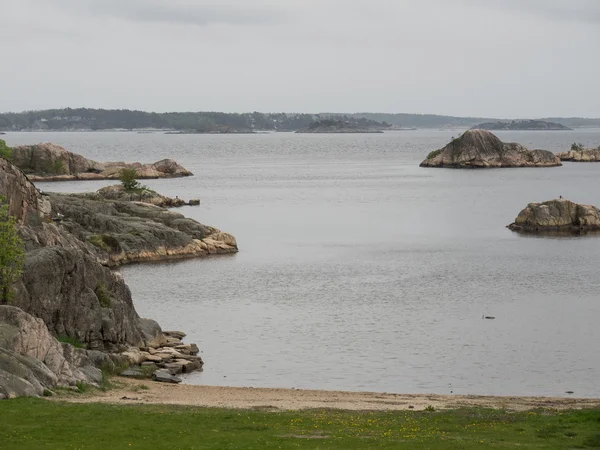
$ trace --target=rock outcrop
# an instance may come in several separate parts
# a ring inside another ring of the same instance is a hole
[[[13,147],[12,162],[29,176],[30,181],[54,181],[118,179],[123,168],[132,168],[136,170],[136,178],[141,179],[166,178],[191,176],[193,174],[172,159],[166,159],[150,164],[115,162],[101,163],[87,159],[81,155],[70,152],[60,146],[50,143],[43,143],[35,145]]]
[[[79,382],[98,385],[102,382],[102,373],[94,364],[86,350],[75,348],[67,344],[61,344],[50,334],[43,320],[35,318],[16,307],[4,305],[0,305],[0,396],[9,397],[42,395],[45,389],[53,389],[58,386],[74,386]]]
[[[519,213],[514,223],[508,225],[508,228],[514,231],[530,233],[555,232],[573,232],[577,233],[591,231],[596,231],[600,230],[600,209],[594,206],[577,204],[565,199],[557,199],[539,203],[531,203]]]
[[[431,152],[428,156],[419,166],[424,167],[461,168],[490,168],[513,167],[549,167],[562,165],[558,157],[549,151],[541,150],[530,150],[516,143],[504,143],[491,132],[483,130],[468,130],[462,135],[455,139],[442,149]]]
[[[168,208],[184,206],[188,204],[182,199],[163,196],[152,190],[146,188],[142,188],[131,191],[127,191],[121,184],[103,187],[95,193],[86,194],[86,198],[101,200],[114,200],[136,202],[140,202],[162,207]]]
[[[561,161],[580,162],[600,162],[600,147],[595,149],[581,148],[577,150],[573,149],[569,150],[571,151],[558,153],[557,156]]]
[[[232,236],[162,208],[145,203],[103,199],[93,200],[74,195],[46,195],[41,193],[17,167],[0,157],[0,195],[7,198],[10,212],[16,219],[26,252],[22,276],[15,284],[11,306],[3,306],[0,312],[0,397],[20,395],[39,395],[43,389],[58,385],[71,385],[78,382],[97,383],[99,372],[92,368],[131,360],[130,356],[120,354],[134,348],[160,348],[168,344],[169,339],[154,320],[140,318],[135,310],[130,292],[121,275],[107,267],[128,262],[235,252],[238,246]],[[203,364],[194,352],[196,348],[180,347],[165,364],[175,364],[177,360],[193,360],[193,364],[183,363],[188,371]],[[85,350],[56,341],[57,336],[81,343]]]
[[[87,247],[104,265],[111,266],[134,262],[152,261],[190,257],[200,257],[215,254],[237,253],[237,243],[234,237],[215,228],[201,224],[182,215],[157,206],[139,202],[92,200],[83,195],[50,194],[54,214],[64,216],[59,226],[81,241],[87,243]]]

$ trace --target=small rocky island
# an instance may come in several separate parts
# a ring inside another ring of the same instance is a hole
[[[327,119],[319,120],[313,122],[306,128],[296,131],[296,133],[328,133],[332,134],[339,133],[383,133],[383,130],[390,129],[390,125],[386,123],[382,123],[362,118],[359,119],[347,120]]]
[[[589,205],[577,204],[568,200],[560,198],[540,203],[529,203],[526,208],[521,211],[513,223],[507,226],[511,230],[519,232],[528,233],[560,232],[579,233],[600,230],[600,209],[594,206]]]
[[[5,228],[15,235],[15,246],[23,256],[22,269],[5,289],[0,290],[0,398],[46,395],[59,386],[74,389],[85,384],[100,386],[106,373],[122,373],[125,366],[138,365],[127,373],[136,376],[152,375],[158,381],[179,382],[175,374],[201,369],[203,364],[196,345],[183,343],[184,332],[164,331],[156,321],[139,317],[135,309],[130,290],[121,275],[109,267],[132,262],[236,253],[238,244],[233,236],[153,204],[113,199],[100,195],[90,198],[85,195],[42,194],[20,170],[4,158],[0,158],[0,219],[11,226]]]
[[[27,175],[31,181],[59,181],[82,180],[102,180],[119,179],[121,170],[125,168],[132,168],[136,170],[136,179],[147,179],[183,177],[194,175],[172,159],[166,159],[150,164],[115,162],[102,163],[87,159],[81,155],[69,152],[63,147],[50,143],[42,143],[37,145],[17,146],[12,148],[12,162]]]
[[[454,168],[492,168],[515,167],[550,167],[562,165],[558,157],[548,150],[530,150],[517,143],[505,143],[489,131],[477,129],[478,130],[469,130],[457,138],[453,139],[450,143],[443,148],[430,153],[420,166],[425,167]]]
[[[579,162],[600,162],[600,145],[596,148],[585,148],[583,144],[574,143],[571,147],[570,151],[566,152],[558,153],[557,155],[562,161]]]
[[[554,131],[563,130],[573,130],[570,128],[558,123],[549,122],[537,120],[514,120],[510,121],[502,121],[482,123],[471,128],[474,129],[479,129],[495,131],[505,130],[530,131],[546,131],[550,130]]]

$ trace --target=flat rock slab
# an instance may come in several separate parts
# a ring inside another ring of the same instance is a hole
[[[173,375],[167,371],[163,370],[155,371],[152,377],[153,381],[168,383],[178,384],[182,382],[182,379]]]
[[[135,368],[131,368],[122,372],[120,375],[124,377],[137,377],[135,378],[143,377],[144,375],[141,370]]]

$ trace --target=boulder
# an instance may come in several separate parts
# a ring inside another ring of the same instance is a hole
[[[589,205],[577,204],[565,199],[556,199],[540,203],[531,203],[519,213],[514,223],[508,225],[508,228],[514,231],[535,233],[549,231],[583,232],[600,230],[600,209],[594,206]]]
[[[41,395],[45,388],[53,388],[57,386],[72,386],[80,382],[97,385],[102,381],[102,372],[96,368],[84,349],[77,349],[70,345],[58,342],[50,333],[43,320],[36,318],[13,306],[0,305],[0,373],[0,391],[9,397],[24,395]]]
[[[451,142],[442,149],[431,152],[428,156],[419,166],[424,167],[461,168],[489,168],[512,167],[549,167],[562,165],[558,157],[551,152],[544,150],[530,150],[516,143],[504,143],[496,136],[489,131],[479,130],[469,130]]]

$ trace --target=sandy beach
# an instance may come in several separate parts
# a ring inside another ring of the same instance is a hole
[[[483,407],[520,411],[540,408],[561,409],[600,408],[600,399],[533,397],[509,397],[448,395],[402,394],[307,390],[254,388],[164,384],[145,380],[135,380],[123,378],[115,378],[115,388],[105,392],[87,393],[75,396],[59,396],[54,398],[61,401],[78,402],[93,402],[123,404],[164,404],[237,409],[261,409],[277,411],[309,409],[334,409],[364,411],[422,410],[429,406],[439,409],[450,409],[466,407]]]

